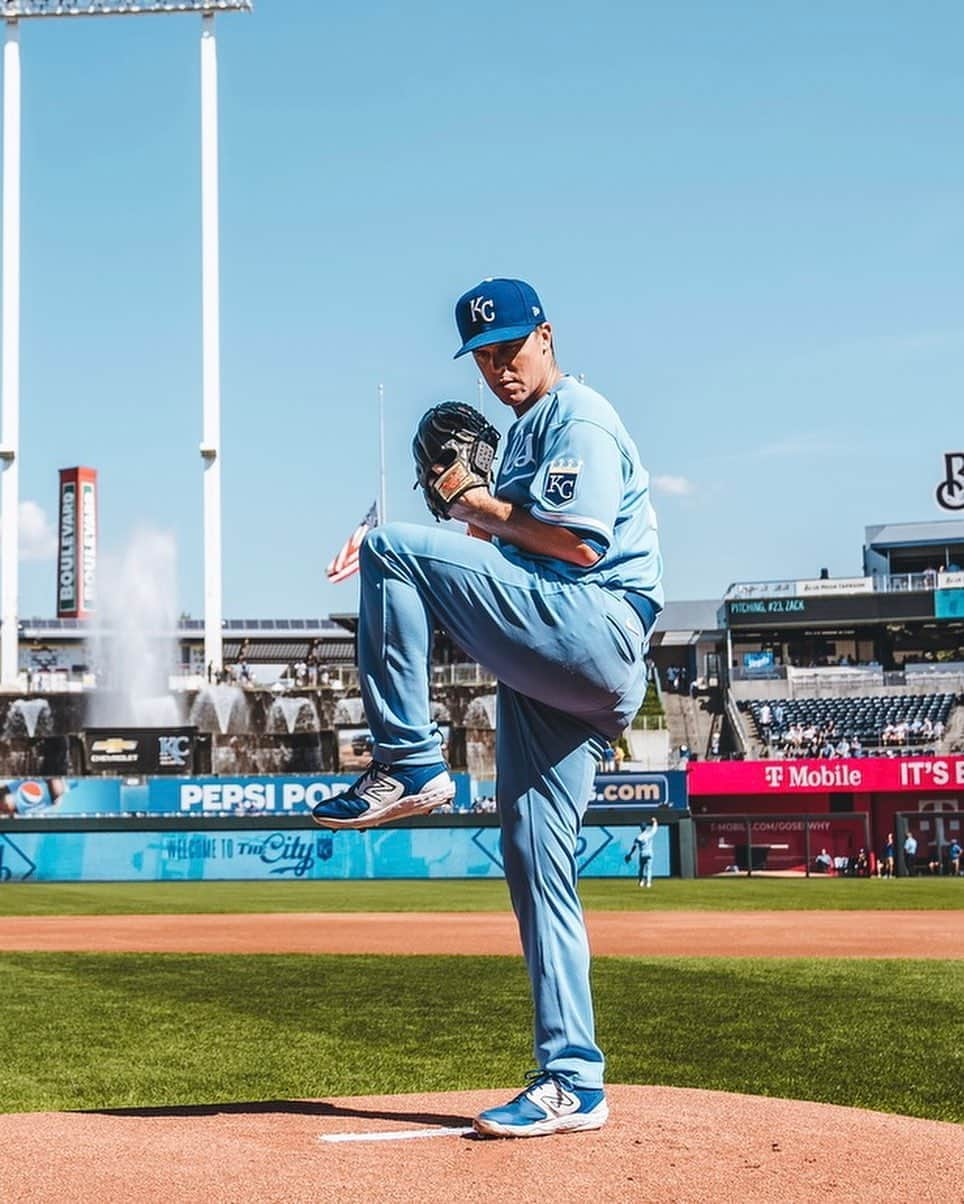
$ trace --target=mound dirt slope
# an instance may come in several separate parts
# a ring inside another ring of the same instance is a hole
[[[0,1197],[9,1204],[165,1201],[246,1202],[358,1201],[469,1202],[579,1200],[686,1202],[855,1200],[930,1201],[960,1199],[962,1132],[957,1126],[827,1105],[663,1087],[615,1086],[608,1089],[613,1118],[602,1131],[525,1140],[485,1140],[463,1131],[476,1111],[506,1099],[506,1092],[492,1091],[242,1104],[162,1110],[7,1115],[0,1118]]]

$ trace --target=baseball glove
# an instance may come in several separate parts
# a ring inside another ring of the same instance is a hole
[[[482,414],[469,405],[460,402],[448,401],[435,406],[424,415],[420,421],[412,445],[417,477],[416,485],[421,487],[428,507],[437,520],[448,519],[451,505],[468,490],[478,487],[489,489],[493,476],[493,463],[500,436],[499,432],[487,422]]]

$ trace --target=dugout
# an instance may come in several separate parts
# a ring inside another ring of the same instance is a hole
[[[853,872],[861,849],[866,854],[868,874],[874,867],[870,837],[869,817],[866,813],[812,814],[744,814],[696,815],[693,820],[697,876],[761,875],[786,877],[843,876]]]
[[[914,811],[901,811],[896,814],[894,829],[897,850],[896,859],[897,876],[949,875],[953,872],[948,851],[952,839],[964,846],[964,809],[926,812]],[[909,830],[918,839],[918,847],[913,868],[909,866],[903,852],[904,842]]]

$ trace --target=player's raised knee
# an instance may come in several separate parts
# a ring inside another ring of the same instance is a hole
[[[375,528],[366,537],[359,552],[362,561],[372,557],[384,560],[394,554],[403,554],[410,550],[416,550],[424,544],[428,528],[415,524],[400,522],[391,522]]]

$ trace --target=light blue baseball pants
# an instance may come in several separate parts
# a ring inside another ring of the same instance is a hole
[[[433,623],[439,624],[464,651],[498,678],[497,793],[505,871],[531,982],[535,1015],[535,1056],[540,1069],[570,1075],[576,1086],[590,1088],[602,1084],[604,1059],[595,1041],[587,937],[577,889],[576,844],[603,744],[625,730],[641,704],[645,688],[644,635],[637,613],[618,595],[588,581],[569,582],[508,560],[493,544],[439,528],[395,523],[373,530],[362,545],[358,653],[361,687],[377,760],[396,765],[426,765],[441,760],[441,738],[431,716],[429,681]]]

